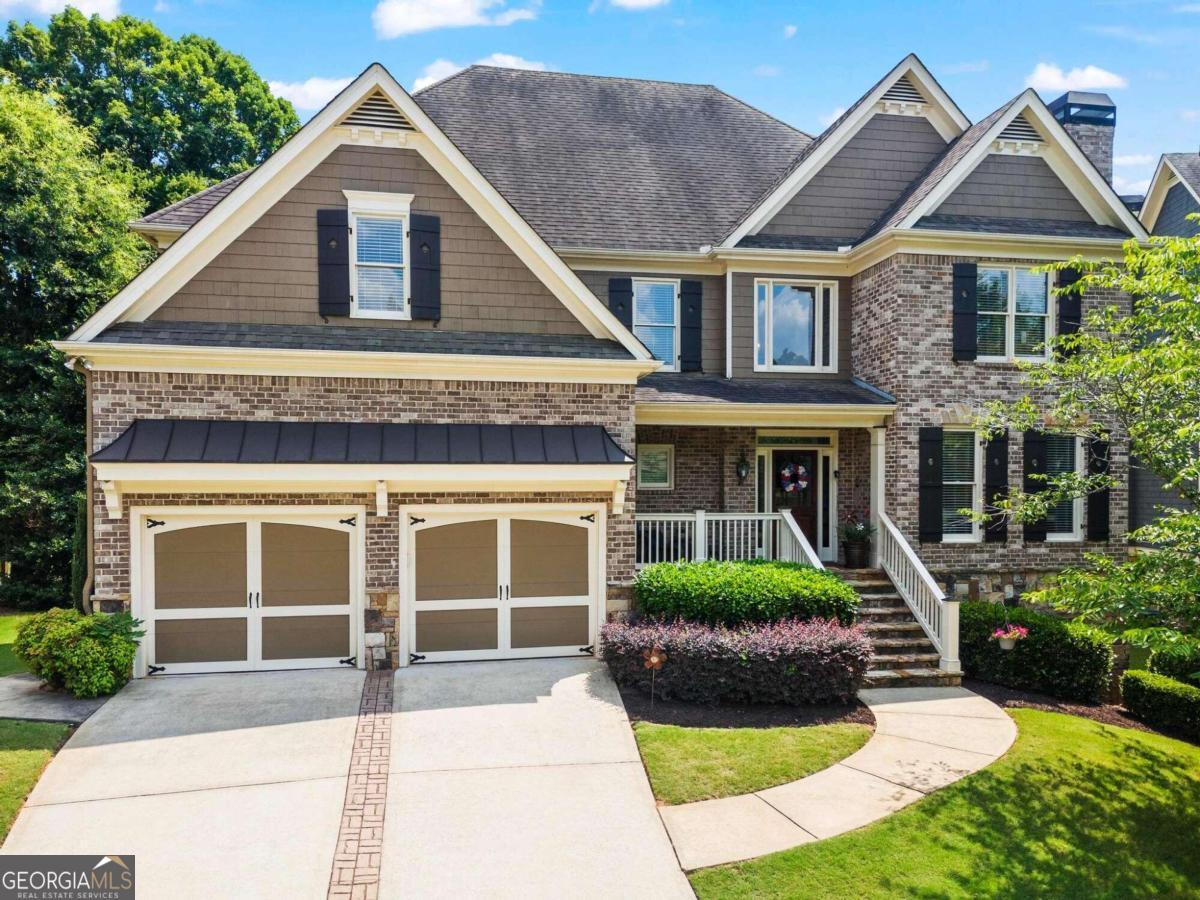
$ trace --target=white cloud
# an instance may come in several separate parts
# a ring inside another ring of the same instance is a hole
[[[86,16],[98,15],[102,18],[111,19],[120,14],[120,0],[0,0],[0,13],[5,15],[23,10],[34,15],[47,16],[61,12],[68,5],[73,6]]]
[[[273,94],[288,100],[299,110],[316,110],[321,108],[354,79],[350,77],[335,78],[311,77],[301,82],[269,81],[269,87]]]
[[[156,0],[153,7],[153,11],[157,13],[163,13],[170,12],[172,8],[165,0]]]
[[[1200,121],[1200,109],[1184,109],[1179,111],[1180,118],[1188,122]]]
[[[1066,72],[1057,65],[1039,62],[1026,80],[1026,85],[1039,91],[1055,91],[1115,89],[1128,87],[1128,81],[1122,76],[1094,65],[1074,68]]]
[[[666,5],[670,0],[608,0],[608,4],[614,7],[629,10],[644,10]]]
[[[821,124],[827,127],[830,125],[846,112],[846,108],[839,106],[827,114],[819,116],[818,118]]]
[[[1098,35],[1145,45],[1157,45],[1169,42],[1169,37],[1163,34],[1145,31],[1126,26],[1090,26],[1086,29]]]
[[[414,81],[412,90],[415,92],[462,71],[467,66],[442,58],[427,65],[420,76]],[[516,55],[501,53],[494,53],[476,61],[476,64],[506,68],[539,71],[547,71],[549,67],[545,62],[528,60]]]
[[[949,75],[971,73],[980,73],[988,71],[991,63],[987,60],[977,60],[964,62],[942,66],[939,70],[944,74]]]
[[[1150,180],[1149,177],[1129,179],[1118,175],[1114,175],[1113,180],[1113,186],[1118,194],[1144,194],[1148,189]]]
[[[798,27],[793,24],[786,24],[783,29],[783,35],[785,39],[789,39],[794,38],[798,31]]]
[[[1118,155],[1113,158],[1113,164],[1116,166],[1144,166],[1155,162],[1157,158],[1151,154],[1129,154],[1127,155]]]
[[[1200,3],[1186,3],[1177,5],[1172,8],[1172,11],[1176,13],[1191,14],[1200,14]]]
[[[779,66],[767,64],[758,64],[753,70],[753,74],[760,77],[775,77],[781,74],[782,70]]]
[[[507,26],[519,21],[536,19],[540,0],[536,0],[525,7],[505,9],[505,0],[381,0],[372,12],[372,21],[377,37],[385,39],[444,28],[476,26]]]

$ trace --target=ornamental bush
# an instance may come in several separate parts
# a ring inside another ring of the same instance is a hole
[[[32,617],[19,627],[14,644],[14,652],[32,672],[52,687],[66,690],[81,698],[112,694],[129,680],[136,647],[144,632],[139,629],[140,621],[125,613],[110,615],[101,614],[85,615],[74,609],[55,608]]]
[[[1169,677],[1200,688],[1200,651],[1193,651],[1189,653],[1168,653],[1161,651],[1156,651],[1151,655],[1148,668],[1152,672]]]
[[[1175,733],[1194,741],[1200,741],[1200,688],[1166,676],[1146,671],[1129,670],[1122,677],[1121,685],[1124,705],[1133,714],[1151,726]]]
[[[746,623],[772,622],[787,619],[833,619],[846,626],[853,622],[858,604],[857,592],[834,574],[797,563],[761,560],[661,563],[648,566],[639,571],[633,584],[636,608],[646,615],[670,620],[677,618],[714,625],[736,626]]]
[[[1025,608],[1009,608],[989,602],[967,602],[960,605],[960,655],[965,675],[1014,688],[1040,692],[1064,699],[1088,702],[1098,701],[1109,684],[1113,666],[1112,638],[1096,629]],[[1028,636],[1006,652],[990,635],[1003,624],[1008,623],[1028,628]]]
[[[658,698],[707,703],[721,702],[811,704],[849,701],[856,694],[872,657],[870,640],[860,626],[847,627],[828,620],[794,620],[746,625],[735,629],[693,622],[638,618],[603,625],[601,654],[619,685],[651,690],[651,671],[645,667],[644,651],[657,648],[665,652],[666,661],[654,676],[654,693]]]

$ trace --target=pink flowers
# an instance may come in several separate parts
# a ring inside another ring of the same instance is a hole
[[[1012,641],[1021,640],[1027,637],[1029,633],[1028,627],[1017,625],[1006,625],[997,629],[992,633],[992,638],[998,640],[1008,640]]]

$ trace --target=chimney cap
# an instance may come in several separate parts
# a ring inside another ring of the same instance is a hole
[[[1097,92],[1069,91],[1048,104],[1048,108],[1057,120],[1064,124],[1072,123],[1115,126],[1116,106],[1114,102],[1107,94]]]

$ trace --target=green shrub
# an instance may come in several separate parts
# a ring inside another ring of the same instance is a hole
[[[126,613],[111,615],[97,614],[86,616],[74,609],[55,608],[34,616],[20,626],[13,646],[14,652],[34,674],[53,687],[66,690],[78,697],[93,697],[114,693],[129,680],[137,644],[144,632],[139,630],[140,622]]]
[[[1190,653],[1177,653],[1169,654],[1157,651],[1150,656],[1148,668],[1152,672],[1169,677],[1194,686],[1200,687],[1200,651],[1194,651]]]
[[[853,622],[859,598],[852,588],[833,574],[796,563],[752,560],[736,562],[659,563],[645,567],[637,575],[634,586],[634,597],[638,610],[648,615],[668,619],[680,618],[705,624],[734,626],[746,623],[771,622],[787,619],[833,619],[846,626]]]
[[[1112,639],[1099,630],[1024,608],[1009,608],[989,602],[967,602],[960,605],[960,655],[965,675],[1019,689],[1035,691],[1066,699],[1087,702],[1098,701],[1110,682],[1113,665]],[[1030,633],[1012,649],[1005,652],[991,636],[995,629],[1004,625],[1007,618],[1008,623],[1027,627]]]
[[[1137,670],[1129,670],[1123,675],[1121,684],[1124,704],[1129,711],[1149,725],[1169,731],[1194,741],[1200,741],[1200,688],[1191,685],[1160,674]]]

